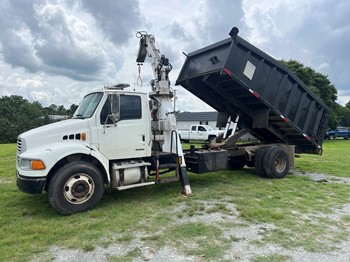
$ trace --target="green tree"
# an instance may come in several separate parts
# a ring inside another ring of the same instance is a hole
[[[350,127],[350,100],[343,108],[341,105],[338,111],[338,116],[340,120],[340,121],[339,125],[342,126],[346,127]]]
[[[344,107],[348,107],[346,108],[350,109],[350,101],[344,105],[346,106]]]
[[[59,115],[67,115],[67,111],[63,105],[59,105],[61,106],[58,106],[56,114]]]
[[[47,111],[49,115],[53,115],[57,114],[57,109],[58,109],[57,105],[53,104],[52,103],[49,107],[45,108]]]
[[[5,96],[0,98],[0,123],[1,121],[0,130],[0,143],[15,143],[19,134],[28,130],[45,124],[45,120],[44,113],[42,106],[37,102],[31,103],[24,99],[20,96]]]
[[[73,115],[77,109],[78,107],[78,105],[74,104],[72,104],[68,110],[66,111],[68,111],[68,115],[70,116],[74,116]]]
[[[326,75],[317,72],[313,69],[305,66],[301,63],[295,60],[291,60],[287,61],[282,60],[281,62],[295,73],[299,79],[307,85],[313,93],[320,97],[320,98],[327,106],[331,110],[328,126],[332,128],[336,127],[341,121],[338,115],[341,106],[336,102],[337,98],[337,90],[333,84],[329,80]]]
[[[74,105],[71,105],[70,109],[65,109],[63,105],[58,106],[54,104],[52,104],[48,107],[43,108],[39,102],[35,102],[31,103],[27,100],[20,96],[4,96],[0,98],[0,143],[15,143],[19,134],[34,128],[47,124],[54,122],[54,121],[50,119],[49,115],[73,115],[73,114],[78,106]]]

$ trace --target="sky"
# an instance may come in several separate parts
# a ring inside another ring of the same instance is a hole
[[[31,102],[37,101],[44,106],[54,105],[64,105],[67,109],[73,104],[79,104],[84,95],[88,92],[119,83],[129,83],[132,89],[145,92],[151,91],[149,83],[153,77],[151,67],[151,58],[147,59],[139,72],[136,62],[139,40],[136,36],[137,31],[146,31],[156,38],[156,46],[171,62],[173,69],[170,74],[172,88],[176,90],[176,102],[177,110],[194,112],[203,111],[212,111],[210,107],[180,86],[174,86],[185,58],[183,52],[188,53],[227,38],[233,25],[240,29],[239,35],[276,59],[294,59],[327,76],[338,92],[338,102],[342,105],[350,101],[350,1],[346,0],[169,0],[102,0],[98,1],[94,0],[0,0],[0,96],[19,95]],[[142,87],[137,79],[139,74],[142,80]]]

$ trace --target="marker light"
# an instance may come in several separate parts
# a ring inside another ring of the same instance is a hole
[[[31,162],[31,166],[33,170],[41,170],[45,169],[45,164],[40,160],[32,160]]]

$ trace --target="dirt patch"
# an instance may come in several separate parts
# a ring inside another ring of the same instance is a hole
[[[13,182],[13,180],[1,179],[0,178],[0,183],[4,184],[8,184]]]
[[[300,176],[305,176],[309,177],[312,181],[317,182],[321,182],[328,183],[326,182],[333,183],[342,183],[349,184],[350,186],[350,177],[338,177],[330,175],[323,174],[310,172],[303,172],[296,170],[291,170],[291,172],[293,175]]]

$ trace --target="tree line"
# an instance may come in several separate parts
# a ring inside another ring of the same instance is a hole
[[[38,101],[30,102],[22,97],[14,95],[11,96],[4,96],[0,98],[0,143],[15,143],[18,135],[33,128],[54,122],[55,120],[49,116],[56,115],[64,115],[71,118],[78,106],[73,103],[68,110],[62,105],[58,106],[54,104],[44,108]],[[331,111],[331,115],[328,124],[329,128],[334,128],[337,126],[341,126],[350,127],[350,101],[344,106],[337,103],[337,90],[334,85],[330,82],[327,76],[317,72],[310,67],[306,67],[299,62],[294,60],[284,61],[280,61],[295,73],[314,93],[320,97],[322,101],[326,104]]]
[[[50,116],[55,115],[63,115],[69,117],[73,115],[78,105],[72,104],[68,110],[62,105],[58,106],[54,104],[44,108],[38,101],[30,102],[21,96],[11,95],[13,96],[2,96],[0,99],[0,144],[7,143],[15,143],[19,134],[31,129],[37,127],[57,121]]]

